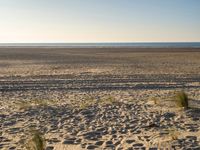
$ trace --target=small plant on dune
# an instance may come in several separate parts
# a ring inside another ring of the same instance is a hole
[[[99,99],[99,100],[94,97],[90,96],[91,97],[87,96],[89,97],[83,98],[85,99],[79,102],[80,103],[73,104],[73,107],[76,107],[80,109],[87,109],[88,107],[99,106],[110,105],[114,103],[118,103],[117,102],[115,98],[111,96],[107,96],[103,98]]]
[[[31,133],[32,131],[31,137],[28,142],[27,142],[25,146],[27,150],[45,150],[46,144],[44,137],[41,132],[40,132],[36,130],[32,130]]]
[[[106,97],[108,98],[101,99],[99,100],[99,104],[102,105],[107,105],[112,104],[117,102],[115,98],[111,96]]]
[[[53,100],[45,100],[36,99],[32,100],[28,100],[30,101],[26,100],[28,101],[23,100],[17,103],[18,106],[20,110],[24,110],[28,109],[32,107],[43,107],[51,105],[56,105],[56,102]]]
[[[90,96],[86,96],[85,99],[77,104],[76,104],[78,108],[83,109],[87,109],[87,108],[95,105],[96,101],[94,97]]]
[[[188,108],[188,99],[189,101],[187,94],[183,91],[179,91],[181,92],[177,92],[175,95],[175,98],[176,104],[180,107]]]

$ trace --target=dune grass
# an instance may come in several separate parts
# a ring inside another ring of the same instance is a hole
[[[89,107],[97,106],[101,106],[110,105],[114,103],[117,103],[117,101],[114,97],[109,95],[109,96],[104,97],[100,99],[96,99],[96,98],[92,96],[88,96],[83,99],[85,100],[83,100],[78,103],[74,104],[75,107],[81,109],[87,109]]]
[[[17,106],[18,106],[20,110],[24,110],[28,109],[32,107],[43,107],[51,105],[56,105],[56,102],[53,100],[44,100],[38,99],[35,99],[31,100],[25,100],[27,101],[24,100],[17,102]]]
[[[44,137],[42,133],[36,130],[32,130],[31,136],[29,140],[26,144],[25,146],[27,150],[45,150],[46,146],[46,142]]]
[[[112,104],[116,102],[115,98],[111,96],[110,96],[103,98],[98,101],[98,104],[101,105],[107,105]]]
[[[87,108],[95,105],[95,103],[96,103],[94,98],[89,98],[85,100],[80,102],[78,105],[78,108],[81,109],[87,109]]]
[[[176,92],[175,96],[175,100],[178,107],[188,108],[188,101],[189,99],[187,94],[183,91],[178,91],[180,92]]]

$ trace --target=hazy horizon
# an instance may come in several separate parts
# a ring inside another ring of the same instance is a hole
[[[0,0],[0,17],[1,21],[0,26],[0,43],[125,43],[140,42],[144,43],[159,42],[200,42],[200,32],[199,28],[200,24],[200,1],[194,0],[189,1],[187,0],[174,0],[164,1],[156,0],[152,1],[142,0],[126,0],[122,1],[118,0],[101,1],[95,0],[89,0],[85,1],[77,0],[61,0],[57,1],[51,0],[14,0],[10,1]]]

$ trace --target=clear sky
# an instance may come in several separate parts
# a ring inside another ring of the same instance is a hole
[[[200,42],[200,0],[0,0],[0,43],[11,42],[92,42],[176,42],[180,41],[185,42]]]

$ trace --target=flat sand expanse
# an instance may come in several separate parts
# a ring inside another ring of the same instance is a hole
[[[0,149],[6,150],[25,149],[31,142],[33,130],[37,130],[44,137],[47,149],[63,150],[80,149],[145,149],[153,148],[184,149],[200,149],[200,110],[194,108],[185,110],[176,106],[174,102],[174,92],[184,90],[192,100],[199,102],[200,98],[200,49],[196,48],[86,48],[0,48]]]

